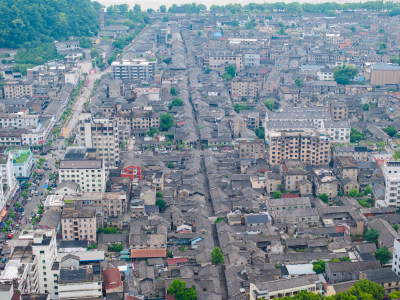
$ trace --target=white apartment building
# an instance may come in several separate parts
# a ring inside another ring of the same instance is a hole
[[[388,207],[400,207],[400,161],[385,161],[382,167],[382,170],[385,182],[385,201]]]
[[[400,275],[400,241],[399,239],[395,239],[394,242],[393,254],[392,263],[392,269],[396,274]]]
[[[91,113],[85,113],[80,115],[79,120],[79,144],[87,148],[92,148],[96,149],[96,156],[98,159],[102,159],[107,166],[115,166],[119,164],[120,158],[120,148],[118,130],[117,121],[116,119],[102,118],[92,118]]]
[[[13,162],[13,158],[12,154],[8,153],[9,154],[0,154],[0,181],[1,185],[0,192],[0,212],[4,208],[8,199],[13,196],[16,190],[17,186],[17,182],[16,178],[14,174]]]
[[[17,113],[1,113],[0,116],[0,128],[32,128],[36,127],[39,123],[39,116],[37,115],[31,115],[24,112],[19,112]]]
[[[82,192],[104,192],[106,187],[106,171],[102,160],[95,159],[91,160],[81,159],[76,160],[61,160],[59,170],[59,181],[62,182],[69,180],[78,184]]]
[[[140,79],[141,80],[149,81],[153,79],[155,70],[156,61],[150,61],[146,59],[132,59],[130,60],[124,60],[116,61],[111,64],[111,73],[113,78],[132,80]]]
[[[53,267],[55,261],[57,257],[57,253],[56,234],[54,230],[50,230],[46,231],[36,232],[33,237],[32,250],[33,255],[37,258],[37,266],[39,282],[39,293],[46,293],[50,295],[50,299],[58,299],[58,268]]]

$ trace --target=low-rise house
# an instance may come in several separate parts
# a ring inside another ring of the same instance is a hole
[[[344,282],[354,280],[359,280],[359,271],[372,270],[376,270],[381,267],[379,261],[368,261],[354,262],[344,261],[342,262],[327,262],[325,266],[325,275],[328,282],[332,284],[335,283]]]
[[[303,223],[309,226],[317,226],[319,221],[318,209],[313,208],[296,208],[298,209],[286,210],[274,210],[271,214],[276,224],[283,225],[298,225],[299,223]]]
[[[399,233],[395,230],[394,230],[393,226],[388,223],[387,221],[380,218],[379,218],[372,220],[369,224],[370,229],[371,228],[375,228],[379,233],[378,240],[378,246],[380,247],[384,246],[385,247],[393,253],[394,247],[394,240],[398,239],[400,237]]]
[[[335,161],[335,170],[338,176],[343,179],[346,178],[350,178],[351,180],[356,182],[358,177],[358,169],[356,161],[351,157],[346,156],[344,157],[338,157]]]
[[[246,224],[248,227],[252,227],[264,225],[268,224],[269,220],[268,215],[266,214],[249,214],[245,216],[245,220]]]
[[[302,277],[287,279],[281,279],[273,281],[261,282],[263,281],[257,281],[253,283],[250,283],[250,300],[282,298],[287,296],[291,297],[303,291],[312,292],[316,294],[322,294],[323,285],[316,275],[308,275]]]
[[[335,227],[340,227],[349,228],[350,232],[349,233],[353,235],[364,235],[364,228],[367,220],[364,215],[362,215],[359,209],[351,206],[332,206],[330,207],[324,207],[319,209],[319,213],[322,220],[331,220],[331,221]]]
[[[58,279],[58,293],[59,299],[71,299],[94,298],[102,296],[102,288],[103,282],[102,277],[101,270],[99,265],[94,265],[88,268],[84,267],[72,268],[61,268],[60,273]]]
[[[267,200],[267,206],[268,210],[272,211],[277,210],[288,210],[302,208],[310,208],[311,206],[311,202],[309,197],[299,197],[295,198],[289,198],[271,199]]]
[[[303,164],[300,160],[284,160],[281,166],[281,173],[283,177],[285,188],[285,190],[290,191],[299,191],[300,187],[300,182],[307,179],[308,175],[308,174]]]
[[[392,269],[388,268],[380,268],[382,269],[378,269],[362,271],[361,270],[359,278],[362,279],[366,279],[372,282],[376,283],[380,285],[384,288],[385,292],[385,296],[400,289],[400,276],[393,271]]]

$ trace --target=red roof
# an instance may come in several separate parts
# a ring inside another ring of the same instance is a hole
[[[131,258],[153,258],[166,257],[166,250],[164,249],[134,249],[132,250],[131,251]]]
[[[282,198],[298,198],[299,196],[299,194],[282,194]]]
[[[103,273],[104,282],[105,290],[113,289],[124,286],[121,280],[121,276],[118,268],[107,268]]]
[[[167,264],[170,265],[176,265],[180,263],[185,263],[189,260],[188,259],[187,257],[179,257],[175,258],[167,258]]]
[[[140,300],[138,298],[128,295],[126,295],[125,298],[125,300]]]

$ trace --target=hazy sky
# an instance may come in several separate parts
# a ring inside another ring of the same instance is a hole
[[[106,6],[117,4],[127,4],[131,6],[131,7],[136,4],[140,5],[142,9],[146,9],[151,8],[156,10],[163,4],[169,7],[173,4],[177,4],[178,5],[188,3],[200,3],[205,4],[208,8],[212,5],[225,5],[231,3],[240,3],[243,5],[250,3],[263,3],[267,2],[271,3],[278,2],[294,2],[296,1],[291,1],[279,0],[275,1],[255,0],[241,0],[243,1],[221,0],[216,1],[208,0],[200,0],[196,1],[190,0],[162,0],[164,1],[156,0],[135,0],[131,1],[127,0],[95,0]],[[331,2],[327,0],[319,0],[321,1],[316,0],[312,1],[300,0],[296,2],[316,3]],[[343,3],[348,2],[359,2],[356,0],[349,1],[343,0],[337,0],[333,2]]]

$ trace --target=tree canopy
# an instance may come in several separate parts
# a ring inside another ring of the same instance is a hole
[[[379,235],[379,232],[374,228],[372,228],[368,230],[365,233],[365,240],[367,240],[369,242],[374,242],[376,243],[378,239]]]
[[[215,247],[211,252],[211,258],[212,262],[216,265],[221,264],[224,262],[224,257],[220,248],[219,247]]]
[[[351,129],[350,136],[350,142],[352,143],[356,143],[358,142],[366,139],[366,134],[352,127]]]
[[[16,0],[12,1],[0,0],[0,26],[1,30],[0,39],[0,48],[14,48],[21,47],[28,48],[35,44],[51,42],[55,40],[64,40],[71,36],[79,37],[84,36],[94,36],[98,31],[98,10],[100,7],[98,3],[91,2],[90,0],[56,0],[49,1],[37,0]]]
[[[174,118],[172,114],[166,113],[162,113],[160,116],[160,130],[163,131],[167,131],[172,127],[174,126]]]
[[[192,286],[190,289],[186,288],[186,282],[182,281],[178,279],[175,279],[171,284],[168,289],[167,293],[174,296],[176,300],[196,300],[197,298],[197,294],[195,286]]]
[[[335,81],[339,84],[343,84],[344,85],[349,84],[352,79],[358,74],[358,69],[354,68],[355,67],[343,65],[338,67],[334,70],[334,77]]]
[[[375,258],[380,261],[382,265],[386,264],[387,263],[391,260],[392,256],[392,253],[385,247],[380,247],[375,253]]]

